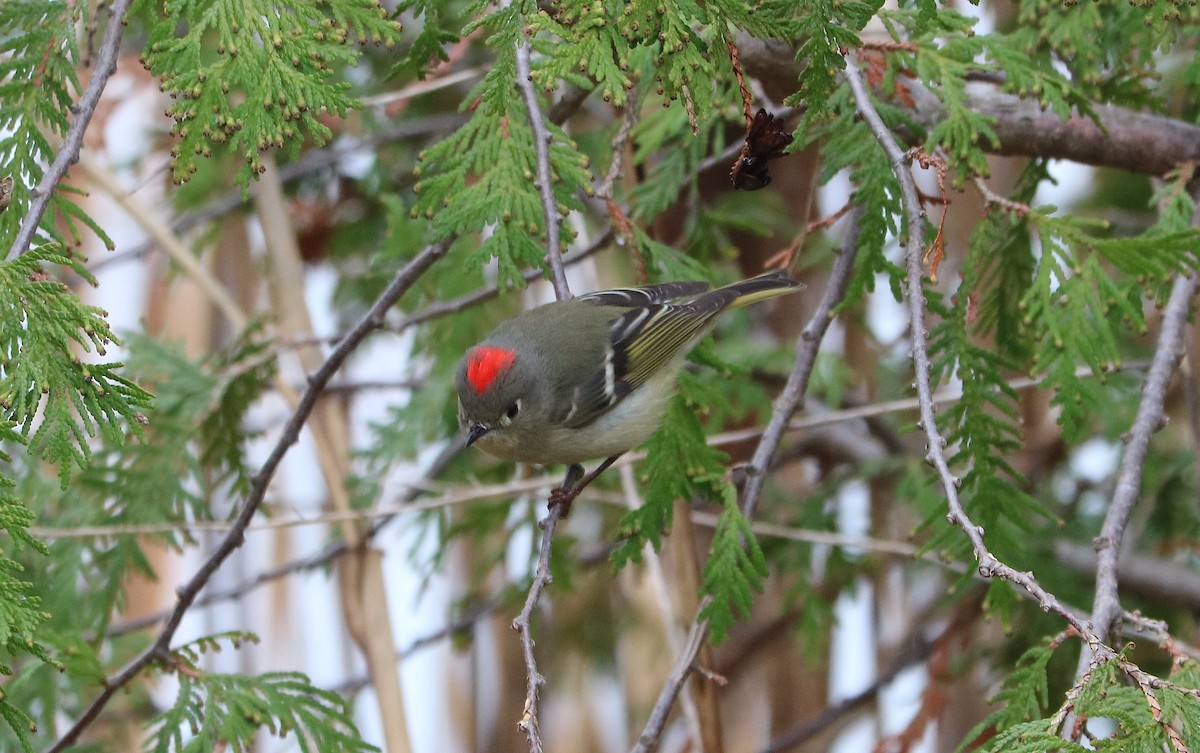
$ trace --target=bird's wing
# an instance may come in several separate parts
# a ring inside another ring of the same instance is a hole
[[[579,296],[575,299],[599,305],[612,306],[623,308],[633,308],[669,302],[684,298],[698,295],[711,289],[709,283],[702,281],[685,281],[683,282],[673,282],[634,288],[621,288],[599,291]]]
[[[563,407],[557,419],[569,428],[580,428],[588,425],[680,355],[692,341],[706,330],[712,318],[737,297],[738,293],[732,290],[718,290],[697,299],[678,304],[658,303],[632,308],[613,320],[609,328],[609,340],[602,366],[573,392],[571,402]],[[675,296],[694,294],[693,289]],[[655,286],[662,288],[686,283]],[[646,290],[642,288],[623,292],[636,292]]]

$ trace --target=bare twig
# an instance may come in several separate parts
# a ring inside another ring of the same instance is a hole
[[[847,232],[831,271],[829,279],[821,300],[799,337],[794,365],[783,391],[775,401],[772,416],[749,464],[745,469],[748,477],[741,504],[743,516],[753,518],[763,486],[766,471],[792,416],[802,405],[819,347],[831,321],[833,310],[845,296],[853,270],[858,246],[858,223],[862,210],[855,208],[852,213]]]
[[[698,620],[693,622],[679,654],[642,732],[633,748],[631,753],[651,753],[657,749],[668,716],[688,677],[695,667],[695,660],[708,633],[708,620]],[[703,613],[713,598],[706,595],[700,601],[698,613]]]
[[[857,247],[857,222],[854,222],[837,259],[821,302],[800,336],[795,364],[783,392],[776,401],[772,416],[747,470],[748,479],[742,502],[743,516],[752,517],[761,491],[766,469],[786,429],[790,417],[802,400],[821,340],[831,320],[831,311],[845,294]],[[694,622],[677,661],[664,686],[633,751],[637,753],[648,753],[656,749],[668,714],[695,664],[695,660],[708,631],[708,622],[697,618]],[[702,614],[711,600],[707,595],[700,603],[696,615]]]
[[[986,206],[997,206],[1006,211],[1011,212],[1020,217],[1026,217],[1032,210],[1029,205],[1014,201],[993,191],[982,176],[975,176],[972,180],[973,184],[983,198]]]
[[[1129,433],[1113,496],[1099,535],[1094,542],[1097,553],[1096,588],[1092,611],[1091,626],[1098,641],[1107,643],[1122,613],[1118,593],[1118,569],[1122,540],[1134,506],[1140,498],[1142,474],[1151,436],[1165,424],[1164,401],[1167,388],[1184,352],[1183,340],[1191,300],[1196,290],[1196,279],[1190,275],[1176,278],[1165,310],[1157,347],[1132,427]]]
[[[552,580],[549,563],[554,533],[564,510],[563,505],[552,505],[546,518],[538,523],[542,533],[534,576],[523,608],[511,625],[520,636],[527,673],[527,693],[524,710],[518,726],[526,733],[531,753],[539,753],[543,750],[540,735],[538,712],[539,689],[544,680],[538,671],[533,651],[534,643],[530,629],[532,614],[542,591]]]
[[[109,78],[116,68],[116,62],[124,30],[124,18],[132,0],[114,0],[109,11],[109,19],[94,69],[82,96],[72,108],[74,117],[68,129],[62,146],[34,192],[27,214],[23,218],[12,246],[6,255],[7,259],[16,258],[28,251],[57,186],[71,166],[78,160],[85,133]]]
[[[637,89],[631,89],[628,93],[621,124],[611,143],[610,150],[614,156],[608,171],[600,185],[596,190],[596,197],[614,201],[613,188],[616,180],[622,171],[624,158],[630,134],[638,119]]]
[[[399,334],[412,327],[433,320],[458,313],[482,302],[496,298],[502,292],[497,283],[491,283],[474,291],[449,300],[436,302],[401,319],[385,326],[386,330],[395,334]],[[612,240],[612,229],[609,228],[598,236],[586,247],[566,255],[563,259],[564,266],[569,267],[603,250]],[[345,334],[339,333],[334,335],[292,339],[279,343],[279,348],[294,348],[326,343],[337,344]],[[531,282],[541,277],[544,273],[538,269],[529,269],[522,273],[525,282]]]
[[[726,41],[727,49],[730,58],[731,66],[735,75],[738,85],[743,107],[743,112],[747,128],[749,128],[753,120],[753,97],[746,85],[742,67],[739,57],[739,51],[733,39],[729,37]]]
[[[149,665],[168,656],[171,642],[185,614],[214,573],[243,542],[245,529],[262,502],[269,484],[286,453],[297,440],[322,391],[349,356],[367,336],[382,325],[386,312],[432,264],[445,255],[452,240],[446,240],[426,248],[399,271],[358,324],[343,338],[309,380],[309,385],[265,462],[253,478],[247,496],[234,520],[235,524],[189,581],[177,591],[177,603],[153,643],[112,677],[106,679],[102,692],[84,711],[72,726],[48,749],[48,753],[59,753],[74,744],[84,730],[88,728],[117,692],[127,685]]]
[[[867,687],[860,692],[824,709],[814,718],[783,733],[770,742],[760,753],[782,753],[802,745],[844,719],[873,703],[884,689],[902,672],[925,661],[933,650],[933,642],[917,636],[910,651],[898,656],[888,669]]]
[[[481,67],[477,67],[454,72],[440,77],[424,79],[394,91],[362,98],[362,104],[367,107],[385,107],[394,103],[410,99],[461,83],[484,75],[488,69]]]
[[[448,301],[433,304],[404,318],[394,325],[388,327],[389,331],[398,333],[418,324],[444,316],[459,312],[483,301],[495,298],[500,292],[500,288],[494,283],[473,292]],[[565,266],[571,266],[603,250],[612,240],[612,228],[600,234],[587,246],[563,257],[562,261]],[[541,270],[526,270],[523,276],[527,283],[543,275]]]
[[[556,296],[560,301],[572,297],[565,275],[560,248],[560,218],[553,190],[549,151],[552,137],[546,125],[532,80],[530,57],[531,40],[523,39],[517,43],[515,54],[517,75],[516,84],[524,100],[533,136],[536,156],[538,185],[546,228],[547,261],[549,265]],[[506,0],[505,7],[511,3]]]
[[[935,468],[948,504],[948,522],[963,529],[971,544],[979,573],[985,578],[999,577],[1017,583],[1035,598],[1043,610],[1052,611],[1062,617],[1089,643],[1111,655],[1112,651],[1095,638],[1086,622],[1038,583],[1030,572],[1019,572],[992,556],[983,539],[983,529],[973,523],[966,513],[958,496],[958,480],[951,471],[944,451],[946,443],[936,424],[925,318],[923,283],[924,226],[925,218],[920,195],[911,172],[908,158],[874,108],[858,70],[856,55],[851,51],[847,56],[847,66],[844,74],[853,94],[858,112],[887,155],[899,183],[907,223],[906,258],[906,297],[909,310],[915,378],[920,405],[920,427],[925,435],[928,449],[925,459]]]

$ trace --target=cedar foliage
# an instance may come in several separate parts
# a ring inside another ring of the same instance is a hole
[[[245,193],[271,150],[292,161],[334,137],[334,113],[368,134],[390,125],[357,108],[362,96],[426,77],[470,34],[470,53],[487,71],[471,88],[422,107],[458,110],[464,122],[423,146],[380,146],[372,169],[355,188],[371,219],[339,229],[331,257],[341,275],[338,300],[354,313],[426,242],[451,242],[450,251],[403,302],[404,310],[469,294],[492,280],[506,293],[544,264],[546,220],[537,186],[534,132],[516,82],[516,47],[529,43],[543,113],[564,93],[582,89],[588,104],[571,122],[547,122],[554,200],[565,249],[575,245],[574,227],[601,228],[607,213],[619,219],[621,284],[697,276],[728,282],[734,234],[771,228],[797,234],[810,217],[789,217],[778,199],[701,192],[703,162],[741,139],[743,105],[732,51],[749,38],[786,40],[800,68],[786,103],[799,111],[794,150],[817,149],[821,181],[848,176],[859,215],[855,267],[838,313],[858,317],[870,295],[900,294],[904,276],[894,242],[908,233],[893,168],[857,113],[840,71],[870,23],[888,39],[863,53],[877,107],[890,128],[944,161],[951,192],[989,174],[988,155],[1001,147],[994,117],[977,111],[970,84],[979,80],[1063,117],[1096,118],[1103,107],[1142,109],[1191,123],[1200,111],[1200,12],[1194,3],[1019,0],[1008,28],[984,33],[975,18],[932,0],[910,0],[886,10],[880,0],[708,0],[521,0],[497,5],[475,0],[401,0],[392,14],[372,0],[142,1],[130,14],[128,39],[172,101],[172,179],[206,195],[221,185],[204,171],[223,170]],[[119,342],[102,311],[84,304],[62,280],[95,281],[71,248],[84,232],[104,233],[60,185],[33,244],[0,262],[0,493],[0,711],[3,746],[31,751],[54,742],[60,716],[75,718],[141,639],[104,634],[123,604],[125,575],[152,572],[139,541],[131,537],[39,540],[29,527],[177,523],[213,519],[213,495],[245,496],[255,469],[246,461],[246,415],[275,377],[269,328],[258,323],[222,353],[194,361],[142,334],[125,337],[130,363],[108,360],[105,349]],[[1005,206],[992,206],[965,248],[946,248],[962,274],[927,285],[935,382],[961,384],[962,398],[937,415],[965,507],[1001,561],[1039,574],[1067,602],[1087,603],[1091,584],[1055,571],[1052,539],[1088,542],[1103,518],[1093,507],[1065,498],[1051,473],[1027,478],[1013,461],[1026,442],[1015,376],[1031,375],[1051,394],[1064,456],[1090,440],[1118,441],[1138,400],[1137,380],[1109,371],[1146,356],[1154,306],[1164,303],[1170,279],[1200,267],[1190,162],[1160,179],[1150,200],[1130,207],[1127,193],[1107,202],[1138,217],[1120,224],[1035,203],[1038,189],[1050,181],[1049,154],[1031,156]],[[743,314],[699,354],[638,472],[645,505],[609,522],[614,567],[635,567],[671,528],[674,501],[680,497],[721,511],[702,577],[706,618],[717,641],[734,628],[768,577],[783,577],[808,604],[803,638],[819,646],[830,630],[822,595],[804,584],[813,546],[760,542],[740,510],[727,456],[704,438],[745,416],[765,422],[772,394],[751,368],[786,370],[795,346],[745,347]],[[1200,669],[1192,659],[1129,651],[1093,669],[1077,687],[1058,655],[1080,647],[1005,582],[990,583],[987,606],[1013,633],[992,713],[962,743],[963,750],[1083,750],[1062,736],[1063,711],[1116,721],[1113,738],[1091,741],[1096,750],[1200,749]],[[167,652],[153,668],[181,679],[175,704],[145,719],[147,751],[249,750],[259,729],[294,738],[302,750],[367,750],[345,700],[294,671],[232,676],[204,670],[200,654],[247,638],[239,634],[206,637]],[[12,0],[0,4],[0,172],[17,180],[11,203],[0,214],[0,248],[8,249],[71,119],[87,32],[109,21],[89,3]],[[415,334],[423,387],[379,421],[353,487],[364,505],[377,501],[386,469],[455,434],[451,373],[458,355],[516,303],[517,295],[424,321]],[[915,452],[821,477],[802,512],[779,485],[768,484],[767,514],[811,526],[832,525],[822,500],[848,479],[900,478],[893,503],[910,508],[923,549],[971,570],[969,542],[945,521],[944,503]],[[1147,515],[1132,551],[1163,556],[1200,530],[1193,454],[1174,444],[1156,443],[1146,465]],[[500,562],[512,523],[508,501],[424,516],[429,536],[473,537],[485,562]],[[627,108],[636,108],[625,173],[607,212],[594,202]],[[855,378],[826,359],[812,382],[814,395],[836,404]],[[879,397],[904,397],[912,377],[907,359],[884,357]],[[510,478],[511,467],[479,460],[451,465],[444,478]],[[942,109],[931,128],[907,109],[914,85],[934,93]],[[1125,669],[1135,659],[1167,682],[1154,690],[1161,715]],[[835,239],[812,233],[800,253],[814,267],[827,265]],[[1192,618],[1168,603],[1137,603],[1181,633]],[[836,555],[827,563],[835,578],[850,579],[870,563]],[[558,587],[571,573],[568,542],[554,551]],[[154,537],[177,549],[197,544],[184,528]],[[667,216],[683,217],[678,235],[665,239],[653,226]],[[1051,470],[1071,481],[1066,463]]]

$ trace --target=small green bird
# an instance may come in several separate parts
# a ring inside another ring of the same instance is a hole
[[[675,282],[643,287],[606,290],[539,306],[505,321],[482,342],[469,350],[459,365],[456,378],[459,419],[467,431],[467,442],[501,458],[547,465],[561,463],[570,465],[563,486],[550,503],[568,505],[577,493],[622,454],[643,442],[655,431],[675,390],[675,378],[689,351],[708,333],[719,313],[804,288],[781,270],[715,289],[703,281]],[[609,458],[582,483],[582,460]]]

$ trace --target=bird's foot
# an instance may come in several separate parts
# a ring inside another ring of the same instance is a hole
[[[565,486],[561,486],[552,490],[548,498],[547,508],[552,511],[556,506],[561,508],[560,518],[565,518],[569,516],[571,505],[582,489],[574,486],[569,487]]]

